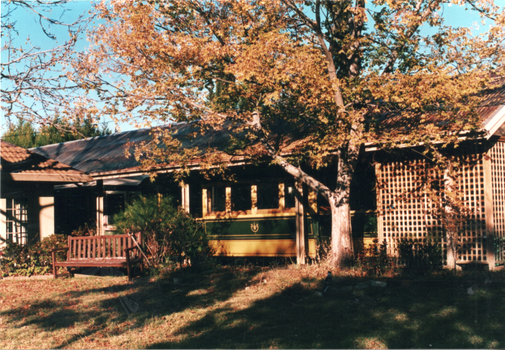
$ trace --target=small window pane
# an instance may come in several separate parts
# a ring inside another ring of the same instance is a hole
[[[252,206],[251,195],[251,184],[236,184],[231,187],[231,193],[232,211],[243,211],[250,210]]]
[[[275,209],[279,208],[279,187],[277,183],[260,183],[257,187],[257,205],[258,209]]]

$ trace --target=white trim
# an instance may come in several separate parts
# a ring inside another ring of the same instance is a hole
[[[10,176],[13,181],[20,181],[43,182],[84,182],[93,181],[92,177],[83,173],[81,174],[58,174],[36,173],[11,173],[5,176],[7,177]]]
[[[488,139],[494,135],[500,127],[504,124],[505,120],[505,106],[501,105],[483,124],[484,124],[484,128],[487,132],[487,134],[486,138]]]

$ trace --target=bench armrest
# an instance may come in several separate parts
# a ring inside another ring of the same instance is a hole
[[[138,247],[134,246],[127,248],[124,249],[125,252],[135,249],[138,249]]]

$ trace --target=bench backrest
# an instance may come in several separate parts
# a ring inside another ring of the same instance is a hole
[[[68,247],[67,260],[72,259],[89,259],[122,258],[126,258],[124,250],[125,248],[136,247],[135,240],[140,247],[141,245],[141,233],[137,233],[130,235],[110,235],[96,236],[68,237]],[[130,251],[130,259],[134,259],[140,256],[140,252],[137,248]]]

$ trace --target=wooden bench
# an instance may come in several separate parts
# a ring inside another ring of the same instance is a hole
[[[112,235],[98,236],[68,237],[68,246],[64,248],[52,249],[53,275],[57,279],[57,267],[127,267],[128,279],[132,280],[132,266],[137,263],[142,262],[142,256],[139,248],[141,245],[141,234],[137,233],[132,235]],[[56,251],[67,250],[67,256],[66,261],[57,261],[56,256]]]

